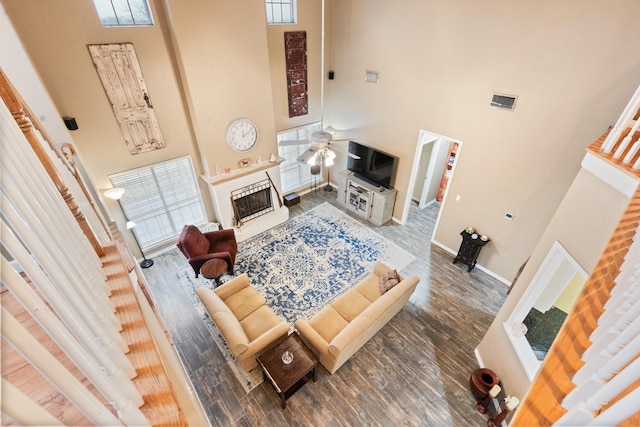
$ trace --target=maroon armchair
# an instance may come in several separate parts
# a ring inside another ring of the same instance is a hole
[[[233,270],[237,251],[237,243],[235,237],[234,230],[230,229],[207,232],[203,233],[194,225],[185,225],[181,233],[177,246],[187,259],[194,270],[196,279],[199,276],[201,266],[208,260],[217,258],[226,261],[228,266],[228,272],[233,274]]]

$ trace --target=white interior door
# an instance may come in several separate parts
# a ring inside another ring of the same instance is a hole
[[[419,201],[419,208],[423,209],[434,201],[437,191],[437,186],[433,185],[437,180],[434,175],[436,175],[438,154],[442,143],[441,139],[437,139],[428,143],[423,146],[423,156],[425,155],[425,151],[430,150],[430,155],[427,168],[425,173],[424,182]]]

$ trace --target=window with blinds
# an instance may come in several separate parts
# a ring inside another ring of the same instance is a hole
[[[297,158],[310,147],[307,143],[302,145],[278,146],[278,155],[286,160],[280,166],[282,193],[284,194],[290,191],[297,190],[306,185],[310,184],[313,176],[311,175],[310,165],[298,162]],[[277,141],[292,140],[309,141],[312,133],[321,130],[321,123],[317,122],[311,124],[283,131],[277,134]]]
[[[109,178],[114,187],[124,188],[126,190],[120,201],[122,208],[127,220],[132,221],[136,224],[133,230],[143,251],[153,249],[177,237],[185,224],[201,225],[207,222],[206,215],[190,155],[111,175]]]

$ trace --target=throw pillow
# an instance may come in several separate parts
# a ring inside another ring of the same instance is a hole
[[[379,286],[380,294],[382,295],[399,283],[399,276],[396,270],[390,270],[381,276],[379,280]]]

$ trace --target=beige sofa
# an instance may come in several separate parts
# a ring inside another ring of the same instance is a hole
[[[212,320],[216,325],[232,352],[244,369],[249,370],[257,366],[256,358],[263,352],[275,344],[286,338],[291,326],[282,318],[278,316],[266,304],[266,300],[251,286],[247,275],[243,274],[212,290],[202,287],[198,288],[196,292]]]
[[[377,261],[371,274],[335,300],[312,318],[308,320],[300,319],[295,322],[295,327],[317,356],[324,367],[332,374],[341,366],[396,314],[402,309],[415,289],[419,281],[417,277],[400,278],[400,282],[381,296],[379,288],[380,277],[392,269]]]

